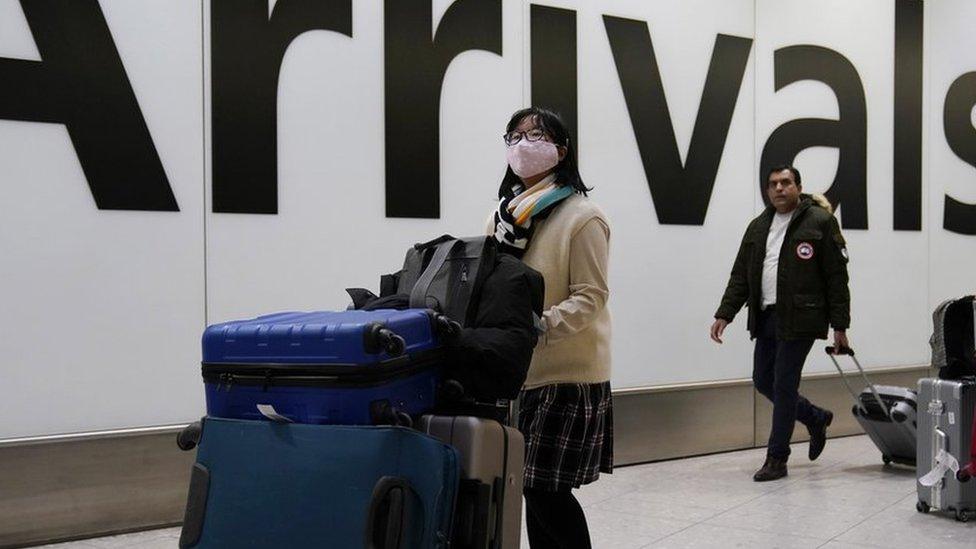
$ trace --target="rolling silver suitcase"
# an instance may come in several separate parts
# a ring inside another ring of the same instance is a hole
[[[912,466],[916,465],[916,446],[917,396],[914,390],[901,387],[874,385],[867,377],[852,349],[841,349],[837,354],[850,356],[867,386],[859,393],[855,392],[834,354],[834,346],[826,349],[847,388],[856,402],[851,411],[861,426],[882,453],[882,460],[886,465],[892,462]]]
[[[974,407],[976,403],[976,380],[968,378],[961,380],[926,379],[919,380],[919,417],[917,465],[918,477],[917,487],[918,499],[917,510],[924,513],[935,510],[954,513],[956,520],[967,521],[976,513],[976,483],[963,483],[958,480],[955,473],[968,462],[971,447]]]
[[[501,421],[461,415],[457,416],[424,415],[418,424],[420,430],[457,449],[460,455],[461,475],[451,547],[455,549],[516,549],[520,546],[521,532],[524,451],[524,438],[517,429],[504,425]]]

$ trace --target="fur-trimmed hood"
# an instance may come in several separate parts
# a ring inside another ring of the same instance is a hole
[[[824,194],[810,194],[808,195],[802,195],[810,198],[813,203],[814,204],[824,209],[829,213],[832,214],[834,213],[833,208],[831,204]]]

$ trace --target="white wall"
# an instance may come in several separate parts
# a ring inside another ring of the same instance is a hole
[[[354,1],[352,37],[325,31],[306,32],[292,42],[282,64],[278,96],[278,215],[212,213],[211,200],[209,10],[198,2],[103,0],[101,6],[181,211],[175,213],[97,210],[64,125],[0,120],[0,302],[4,313],[0,319],[0,438],[184,422],[204,413],[199,366],[199,337],[205,324],[281,310],[344,307],[346,286],[377,286],[378,274],[396,269],[408,244],[444,233],[478,233],[491,207],[505,163],[501,135],[510,114],[530,101],[528,1],[503,2],[503,56],[473,50],[456,57],[445,76],[440,108],[441,219],[385,219],[383,5],[375,0]],[[852,341],[869,367],[925,363],[931,308],[944,297],[971,291],[976,238],[942,230],[942,195],[976,204],[976,170],[955,157],[944,141],[941,112],[946,89],[957,76],[976,69],[976,41],[966,23],[976,17],[976,5],[962,0],[926,3],[925,189],[922,232],[892,230],[893,2],[706,0],[663,2],[612,0],[544,2],[577,11],[581,171],[612,223],[611,305],[614,313],[614,387],[626,387],[749,377],[752,351],[740,315],[721,347],[709,343],[707,332],[745,224],[763,207],[757,186],[759,156],[770,133],[783,122],[803,117],[837,117],[836,99],[825,85],[805,81],[774,91],[773,52],[797,43],[820,45],[843,53],[857,68],[867,97],[869,231],[845,231],[850,244],[853,305]],[[603,21],[603,14],[648,21],[681,156],[687,152],[717,32],[754,39],[704,226],[661,225],[656,216]],[[19,2],[0,0],[0,57],[40,60]],[[808,192],[826,190],[837,166],[837,151],[822,148],[805,150],[796,160]],[[807,371],[822,371],[830,365],[814,352]],[[437,1],[433,16],[438,19],[451,2]]]
[[[162,0],[131,2],[124,0],[103,3],[103,10],[181,211],[177,213],[97,210],[65,125],[0,120],[0,182],[4,194],[0,206],[0,378],[0,438],[180,422],[198,415],[203,403],[196,365],[199,361],[198,342],[204,320],[203,158],[202,137],[200,4]],[[18,2],[0,1],[0,56],[40,59],[36,50],[30,56],[31,36]]]
[[[839,0],[812,3],[795,0],[782,2],[760,0],[757,4],[759,18],[757,84],[757,155],[773,130],[787,120],[808,117],[835,119],[838,115],[837,100],[830,88],[819,82],[801,81],[774,92],[773,51],[787,45],[806,44],[828,47],[846,56],[857,69],[865,92],[867,111],[867,181],[869,230],[852,230],[844,232],[849,243],[852,304],[851,344],[860,350],[864,366],[920,364],[928,360],[927,333],[931,330],[926,283],[927,232],[941,231],[941,217],[923,216],[924,231],[893,231],[893,192],[894,24],[894,2],[880,0],[852,3]],[[825,192],[833,179],[838,161],[837,150],[820,147],[806,150],[796,160],[806,192]],[[829,371],[834,367],[816,344],[806,371]],[[837,215],[843,219],[843,205]]]
[[[929,223],[929,303],[932,308],[946,298],[956,294],[973,293],[974,282],[973,269],[968,263],[976,254],[976,238],[941,230],[945,195],[966,203],[976,203],[976,178],[972,167],[958,158],[946,143],[943,126],[943,101],[950,86],[959,76],[976,70],[976,37],[970,24],[976,16],[976,4],[963,0],[952,0],[943,2],[932,2],[927,7],[926,47],[930,50],[926,60],[930,84],[928,98],[929,104],[926,165],[928,207],[926,211]],[[971,124],[976,127],[976,109],[970,116]]]

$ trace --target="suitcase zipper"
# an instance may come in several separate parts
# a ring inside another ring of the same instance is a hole
[[[226,384],[228,392],[233,384],[252,385],[261,385],[264,390],[273,385],[316,385],[349,386],[378,384],[413,375],[433,367],[440,363],[441,352],[425,354],[406,366],[397,367],[390,363],[403,362],[411,362],[397,359],[368,367],[359,368],[348,366],[296,364],[202,364],[202,374],[205,381],[217,381],[219,389]]]
[[[226,384],[226,391],[230,392],[234,379],[234,375],[229,373],[220,373],[219,378],[217,390],[219,392]]]

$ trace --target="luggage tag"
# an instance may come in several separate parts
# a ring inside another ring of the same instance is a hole
[[[947,471],[951,470],[955,474],[960,468],[958,460],[953,456],[945,451],[941,448],[935,457],[933,469],[917,480],[922,486],[931,487],[939,483]]]
[[[275,409],[273,405],[267,404],[257,404],[258,411],[264,416],[270,420],[279,423],[292,423],[294,421],[278,413]]]

